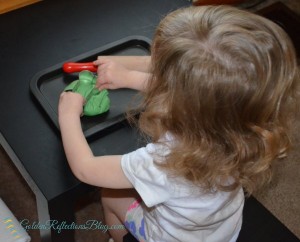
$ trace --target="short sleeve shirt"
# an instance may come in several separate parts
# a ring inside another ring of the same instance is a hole
[[[202,193],[200,189],[194,185],[181,179],[170,178],[165,171],[160,169],[155,162],[162,159],[169,151],[168,145],[163,144],[159,144],[150,143],[147,146],[122,156],[121,165],[124,173],[143,200],[144,206],[143,205],[146,234],[150,241],[166,241],[170,242],[175,241],[235,242],[237,238],[242,224],[242,213],[244,202],[244,195],[242,189],[239,188],[231,192],[225,192],[221,191],[209,194]]]

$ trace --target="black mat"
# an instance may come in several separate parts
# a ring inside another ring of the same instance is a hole
[[[237,242],[299,242],[300,240],[291,232],[274,216],[261,204],[260,204],[255,198],[251,197],[246,200],[244,209],[243,214],[243,225]]]

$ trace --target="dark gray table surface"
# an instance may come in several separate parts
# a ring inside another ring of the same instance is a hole
[[[150,0],[146,1],[134,0],[118,0],[114,1],[103,0],[44,1],[0,16],[0,79],[1,83],[0,94],[1,99],[0,106],[1,119],[0,124],[0,129],[4,139],[12,148],[14,153],[20,160],[26,171],[30,174],[31,178],[47,199],[52,199],[79,184],[73,176],[65,159],[59,133],[37,101],[30,92],[29,83],[36,73],[51,66],[69,59],[73,57],[130,35],[140,35],[152,38],[154,30],[162,16],[173,9],[190,4],[185,0]],[[126,131],[120,131],[122,135],[117,135],[120,145],[114,145],[106,144],[106,138],[100,139],[90,143],[96,154],[122,153],[134,149],[133,143],[129,138],[123,139]]]

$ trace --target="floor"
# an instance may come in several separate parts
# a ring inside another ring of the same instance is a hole
[[[299,224],[300,220],[300,178],[299,174],[300,168],[300,120],[295,127],[295,131],[294,148],[285,160],[278,162],[274,165],[275,174],[271,184],[255,194],[255,197],[284,224],[300,239],[300,228]],[[27,219],[31,221],[38,221],[34,195],[16,169],[5,152],[0,146],[0,196],[14,213],[18,220]],[[103,217],[101,211],[101,205],[99,202],[99,192],[95,191],[83,200],[77,201],[76,224],[82,224],[91,219],[104,223]],[[100,230],[90,230],[86,231],[80,230],[76,230],[75,234],[76,238],[76,242],[82,242],[107,241],[108,235]],[[291,9],[300,15],[300,0],[280,0]],[[32,242],[40,242],[38,230],[30,230],[28,232],[32,238]],[[276,0],[267,0],[257,6],[251,10],[256,10],[268,6]]]

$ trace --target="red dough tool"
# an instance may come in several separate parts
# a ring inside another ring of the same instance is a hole
[[[94,65],[93,62],[85,63],[78,63],[68,62],[63,64],[63,70],[64,72],[69,73],[80,72],[84,70],[88,70],[92,72],[97,72],[97,66]]]

